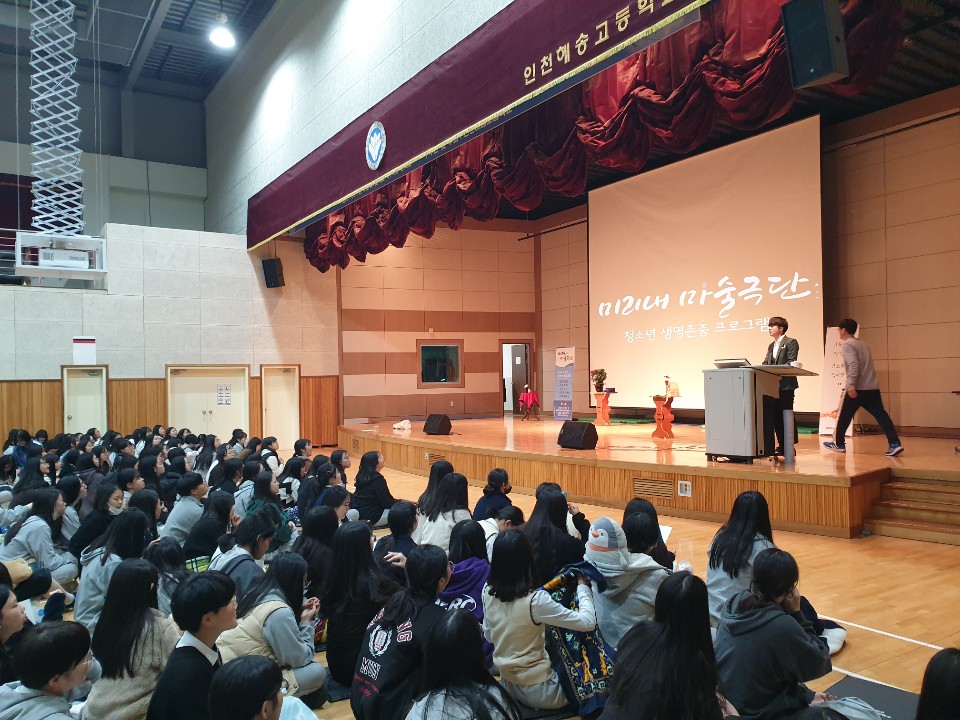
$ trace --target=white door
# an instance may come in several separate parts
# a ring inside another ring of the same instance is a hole
[[[289,453],[293,450],[294,442],[300,438],[300,399],[299,366],[261,365],[262,399],[262,425],[264,436],[276,436],[282,453]]]
[[[107,397],[107,370],[105,366],[76,366],[62,368],[62,382],[64,417],[64,433],[81,433],[92,427],[97,427],[104,433],[108,428]]]
[[[167,366],[168,424],[179,428],[188,427],[194,434],[213,433],[223,439],[229,438],[233,429],[238,428],[247,429],[249,424],[248,368],[244,366],[197,366],[185,367]]]

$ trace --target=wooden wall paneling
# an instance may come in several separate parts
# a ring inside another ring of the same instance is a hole
[[[300,376],[300,411],[302,436],[311,440],[315,446],[338,446],[339,406],[339,376]]]
[[[129,379],[112,379],[108,380],[108,423],[110,428],[126,434],[139,427],[146,426],[152,427],[157,424],[167,424],[167,401],[166,382],[165,378]]]
[[[5,437],[10,428],[27,429],[32,435],[39,429],[46,429],[51,437],[63,430],[63,407],[62,380],[20,381],[0,381],[0,426]]]
[[[320,407],[322,411],[320,428],[321,434],[320,440],[322,445],[336,445],[339,425],[341,417],[340,406],[340,376],[333,376],[321,376],[320,381]]]
[[[249,412],[250,416],[249,421],[248,437],[258,437],[262,438],[264,430],[262,423],[262,383],[260,377],[251,375],[248,380],[249,384]]]

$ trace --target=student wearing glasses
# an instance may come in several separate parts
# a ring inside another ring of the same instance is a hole
[[[278,720],[283,709],[285,716],[294,717],[311,716],[312,712],[298,698],[291,696],[289,682],[284,679],[280,667],[272,659],[261,656],[244,656],[230,661],[216,672],[210,686],[209,701],[212,720]]]

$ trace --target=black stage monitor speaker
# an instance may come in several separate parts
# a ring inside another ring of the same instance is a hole
[[[271,288],[282,287],[285,285],[282,264],[279,258],[273,259],[266,259],[262,260],[264,276],[266,287]]]
[[[432,435],[447,435],[451,434],[452,425],[449,416],[442,414],[431,414],[425,422],[423,430],[425,434]]]
[[[595,449],[598,441],[598,434],[594,424],[588,422],[572,421],[565,421],[560,431],[558,438],[558,445],[564,448],[580,450],[591,450]]]
[[[788,54],[792,85],[796,89],[834,82],[847,76],[849,71],[843,24],[838,0],[791,0],[782,6],[781,13]]]

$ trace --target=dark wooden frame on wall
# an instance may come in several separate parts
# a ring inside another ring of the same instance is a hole
[[[65,428],[64,417],[65,410],[64,393],[65,388],[64,379],[64,371],[68,369],[99,368],[104,368],[104,382],[106,409],[106,417],[107,427],[102,429],[103,433],[112,428],[110,413],[111,401],[109,368],[109,364],[92,363],[87,364],[61,364],[59,380],[61,384],[60,393],[61,402],[60,405],[60,419],[61,427]]]
[[[461,389],[465,388],[465,377],[466,373],[465,360],[464,339],[459,339],[436,338],[438,339],[417,339],[417,363],[416,376],[418,389],[431,389],[454,388]],[[457,383],[438,382],[434,383],[422,382],[422,357],[421,350],[422,346],[457,346],[459,353],[459,379]]]

